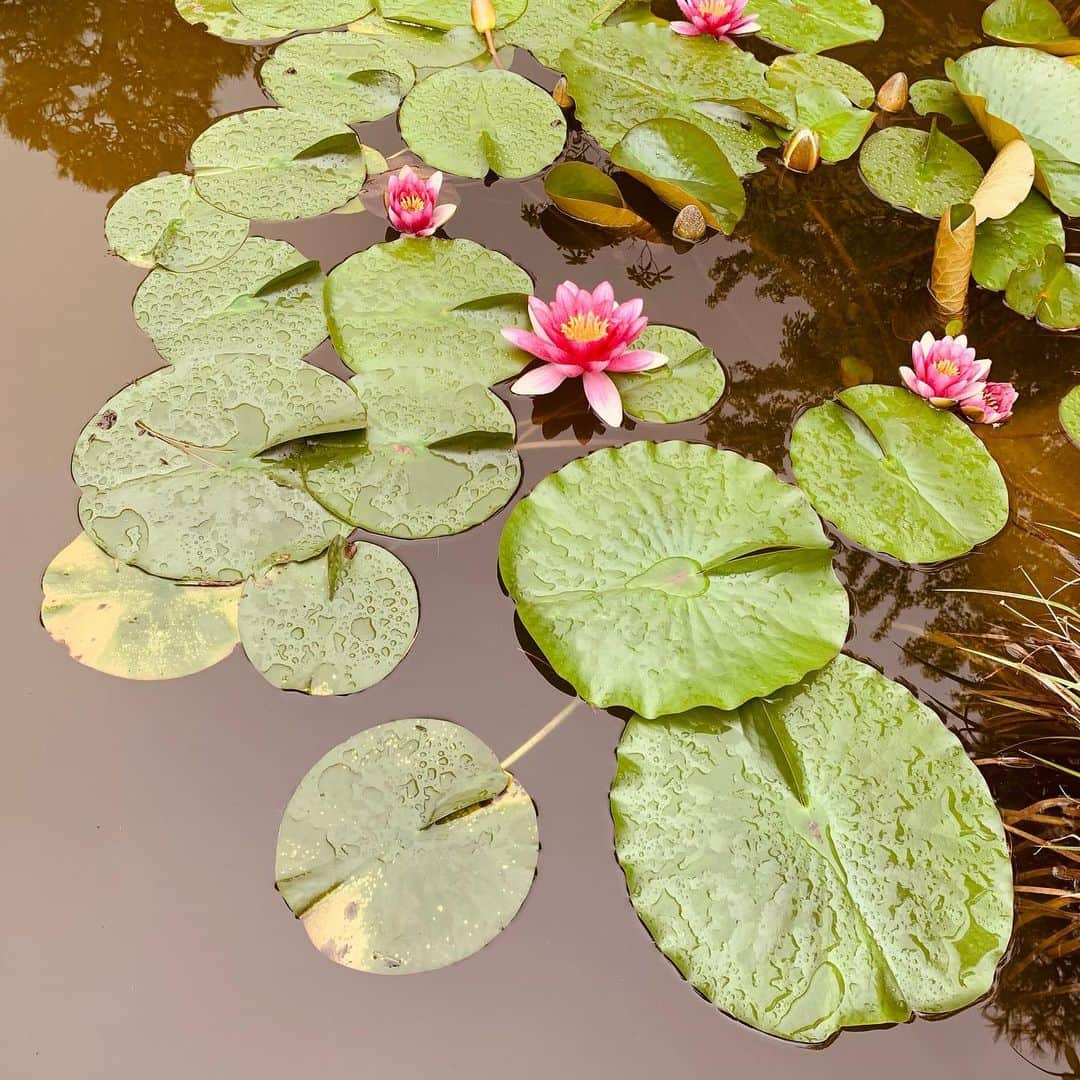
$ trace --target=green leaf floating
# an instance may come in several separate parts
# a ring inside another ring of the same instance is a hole
[[[625,411],[635,419],[664,423],[680,423],[699,417],[711,410],[721,398],[725,388],[725,375],[715,355],[694,335],[678,328],[652,324],[638,338],[633,347],[663,352],[668,358],[668,364],[648,372],[611,375],[619,389]]]
[[[176,9],[182,18],[190,24],[205,26],[209,33],[229,41],[248,42],[264,41],[282,36],[283,30],[262,23],[243,15],[230,0],[175,0]]]
[[[324,280],[319,266],[284,241],[253,237],[228,261],[212,269],[180,275],[159,269],[150,273],[137,292],[132,306],[137,324],[154,342],[162,357],[174,363],[227,352],[259,352],[297,360],[314,349],[328,335],[321,294]]]
[[[277,837],[276,886],[318,950],[334,962],[362,971],[398,975],[438,969],[470,956],[492,941],[513,919],[528,894],[535,875],[539,845],[536,812],[527,792],[500,766],[497,757],[481,740],[460,726],[442,720],[410,719],[377,725],[335,747],[310,769],[288,802]]]
[[[876,94],[873,84],[858,70],[842,61],[807,53],[784,54],[774,59],[765,74],[770,86],[793,91],[810,86],[825,86],[838,90],[855,106],[865,109],[873,104]]]
[[[354,132],[334,119],[277,108],[258,108],[226,116],[203,132],[189,150],[198,192],[203,198],[226,211],[254,220],[284,220],[317,216],[337,209],[359,193],[366,177],[365,157]]]
[[[237,625],[239,587],[187,587],[145,573],[109,557],[83,532],[52,560],[43,577],[42,622],[52,638],[67,647],[73,659],[100,672],[127,679],[152,680],[179,678],[208,668],[230,655],[238,640]]]
[[[688,37],[672,33],[668,27],[625,23],[598,29],[582,37],[564,52],[559,62],[568,79],[569,92],[575,100],[577,119],[604,148],[610,150],[635,126],[646,121],[669,117],[691,122],[704,130],[725,154],[739,176],[761,170],[757,156],[763,148],[779,144],[771,129],[753,116],[762,115],[771,121],[791,119],[793,102],[789,92],[773,88],[765,81],[766,68],[749,53],[729,43],[720,43],[708,36]]]
[[[411,539],[450,535],[478,525],[507,504],[520,483],[522,465],[514,447],[515,422],[507,407],[487,389],[477,384],[453,387],[438,370],[410,369],[404,372],[374,371],[351,380],[367,412],[367,429],[317,438],[295,449],[285,462],[299,475],[306,490],[335,516],[371,532]]]
[[[617,856],[626,874],[631,901],[658,946],[695,988],[722,1010],[770,1034],[801,1042],[822,1042],[844,1027],[904,1022],[914,1015],[952,1012],[986,994],[1011,933],[1013,908],[1011,864],[998,811],[983,779],[953,734],[906,690],[865,664],[841,655],[799,685],[731,712],[701,709],[656,721],[630,719],[620,740],[611,798]]]
[[[712,138],[696,125],[675,118],[664,118],[645,122],[632,128],[611,151],[612,163],[625,170],[652,189],[662,200],[679,209],[692,204],[699,209],[710,227],[730,234],[745,212],[746,200],[742,183],[723,152]]]
[[[588,31],[596,28],[624,4],[624,0],[573,0],[572,4],[564,0],[529,0],[527,10],[506,29],[503,35],[509,43],[527,49],[544,65],[558,70],[562,52]]]
[[[377,15],[370,15],[349,26],[350,33],[381,43],[393,49],[418,70],[440,69],[470,62],[487,55],[487,48],[483,39],[470,26],[444,32],[387,20]]]
[[[565,161],[555,165],[544,175],[544,192],[562,212],[577,220],[604,228],[617,229],[642,229],[648,227],[646,222],[634,211],[628,207],[616,183],[609,175],[593,165],[579,161]]]
[[[160,266],[176,273],[206,269],[225,261],[239,249],[248,235],[248,219],[229,214],[206,202],[196,193],[190,176],[173,174],[154,178],[133,187],[120,196],[110,209],[105,224],[106,236],[112,251],[134,265],[147,268]]]
[[[1032,262],[1015,270],[1010,277],[1005,290],[1006,303],[1012,309],[1030,318],[1034,318],[1042,325],[1052,330],[1069,331],[1080,328],[1080,268],[1065,261],[1064,250],[1053,243],[1046,246],[1041,255]]]
[[[261,68],[260,76],[266,90],[280,104],[289,110],[319,115],[347,124],[372,121],[395,112],[403,96],[413,85],[415,78],[413,66],[396,51],[373,38],[338,32],[329,32],[293,38],[279,45]]]
[[[279,29],[279,33],[301,30],[319,30],[352,22],[371,12],[373,8],[372,0],[234,0],[236,6],[241,13],[257,21]]]
[[[819,136],[821,158],[833,164],[847,159],[858,150],[874,120],[874,112],[854,107],[844,92],[834,87],[818,85],[808,85],[795,88],[796,124],[785,134],[790,135],[795,128],[808,128]]]
[[[375,0],[379,11],[384,18],[440,30],[449,30],[460,27],[471,27],[471,0]],[[504,27],[518,18],[525,11],[528,0],[499,0],[494,6],[496,14],[496,28]]]
[[[562,150],[566,136],[566,122],[560,109],[540,87],[513,72],[494,69],[479,71],[466,67],[439,71],[418,83],[403,102],[399,117],[402,136],[413,151],[432,167],[459,175],[480,178],[492,171],[508,179],[532,175],[550,164]]]
[[[753,9],[761,28],[758,35],[780,47],[807,53],[818,53],[847,44],[878,40],[884,28],[884,16],[880,8],[866,0],[813,0],[812,4],[797,0],[754,0]]]
[[[270,683],[282,689],[299,690],[315,695],[346,695],[366,689],[388,676],[410,650],[417,630],[419,607],[415,583],[406,567],[393,554],[376,545],[360,542],[345,543],[336,537],[325,556],[272,568],[264,578],[253,578],[245,582],[239,606],[239,634],[249,660]]]
[[[956,88],[947,80],[925,79],[912,84],[909,93],[911,105],[919,115],[939,114],[945,116],[952,124],[960,126],[974,124],[975,120]]]
[[[511,346],[501,335],[502,327],[527,327],[527,300],[533,289],[530,275],[504,256],[465,239],[403,238],[394,242],[375,245],[347,259],[329,274],[324,292],[332,342],[346,364],[356,372],[384,369],[390,361],[395,368],[426,367],[441,369],[445,377],[459,384],[473,382],[491,385],[517,374],[532,358]]]
[[[264,451],[297,438],[363,426],[364,416],[353,390],[338,378],[303,362],[245,354],[209,357],[154,372],[121,390],[88,422],[75,447],[71,471],[82,492],[79,510],[84,529],[108,554],[158,576],[191,581],[237,581],[279,563],[318,555],[344,527],[304,492],[281,482],[279,465],[259,457]]]
[[[997,534],[1009,520],[1008,492],[998,466],[969,426],[954,414],[937,409],[900,387],[865,385],[843,390],[834,400],[804,412],[795,423],[790,444],[791,463],[797,483],[807,493],[818,512],[849,538],[869,549],[915,564],[933,563],[960,556]]]
[[[849,618],[847,595],[832,570],[830,545],[804,494],[779,480],[766,466],[708,446],[675,442],[639,442],[589,455],[544,478],[511,512],[500,542],[500,571],[521,620],[554,668],[586,701],[599,707],[627,706],[650,718],[705,704],[730,707],[794,682],[831,660],[843,645]]]
[[[1031,192],[1022,204],[1003,219],[987,219],[978,225],[972,273],[977,283],[984,288],[999,291],[1004,290],[1014,270],[1040,260],[1047,245],[1064,250],[1065,238],[1064,228],[1060,216],[1038,192]]]
[[[862,146],[859,163],[863,178],[874,194],[886,202],[936,220],[951,206],[969,201],[983,178],[983,168],[970,153],[935,127],[930,132],[900,127],[892,127],[876,132]]]
[[[1080,68],[1037,50],[995,46],[974,50],[956,61],[946,60],[946,73],[996,149],[1021,136],[1029,144],[1036,161],[1036,187],[1067,216],[1080,216],[1080,125],[1075,121],[1080,105]]]
[[[1059,417],[1063,429],[1074,444],[1080,449],[1080,385],[1074,387],[1066,394],[1061,403],[1059,411]]]
[[[1080,53],[1080,37],[1073,35],[1050,0],[995,0],[982,13],[982,29],[987,36],[1012,44],[1025,45],[1059,56],[1068,56]]]

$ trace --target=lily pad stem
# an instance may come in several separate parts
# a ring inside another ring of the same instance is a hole
[[[558,728],[580,703],[580,699],[575,698],[572,702],[557,714],[524,743],[504,759],[500,764],[502,768],[506,770],[537,745],[552,732]]]

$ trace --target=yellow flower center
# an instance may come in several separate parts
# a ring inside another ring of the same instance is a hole
[[[423,198],[418,195],[408,195],[400,198],[399,205],[402,210],[415,212],[423,210],[425,205]]]
[[[731,7],[729,0],[702,0],[699,4],[699,11],[703,14],[707,15],[720,16],[729,14]]]
[[[568,339],[575,342],[584,343],[597,341],[604,338],[608,331],[609,324],[608,320],[599,318],[596,314],[590,312],[583,314],[576,314],[561,325],[560,329],[563,335]]]
[[[941,375],[953,376],[959,373],[959,367],[954,361],[947,359],[939,359],[934,362],[934,367]]]

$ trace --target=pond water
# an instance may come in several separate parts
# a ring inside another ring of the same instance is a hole
[[[73,663],[38,625],[40,571],[78,531],[70,450],[86,419],[118,388],[161,364],[131,317],[130,301],[143,273],[108,254],[101,225],[109,202],[127,186],[165,171],[183,171],[188,145],[216,116],[266,102],[253,75],[259,51],[218,41],[180,21],[170,0],[9,0],[0,10],[0,167],[4,176],[5,244],[7,593],[4,645],[12,684],[2,770],[5,943],[0,954],[4,1074],[18,1078],[350,1075],[465,1076],[508,1068],[519,1077],[777,1074],[790,1068],[804,1077],[1015,1077],[1065,1072],[1080,1031],[1077,963],[1036,964],[1011,982],[1007,962],[993,997],[945,1020],[842,1034],[829,1048],[805,1051],[737,1024],[694,994],[654,946],[631,908],[613,850],[608,794],[622,717],[581,706],[514,768],[540,810],[540,874],[519,916],[496,941],[463,964],[406,980],[362,976],[318,958],[273,888],[274,844],[282,807],[300,777],[327,749],[363,728],[404,716],[457,720],[505,756],[566,706],[569,697],[518,624],[497,576],[496,551],[505,510],[476,530],[444,540],[383,543],[408,565],[418,584],[423,614],[415,648],[390,678],[360,695],[332,700],[278,692],[258,676],[239,652],[207,672],[171,683],[120,682]],[[774,166],[748,182],[749,212],[737,231],[689,249],[609,238],[561,217],[548,203],[540,180],[453,183],[462,206],[446,231],[513,255],[546,297],[568,276],[587,286],[610,278],[620,296],[643,295],[653,321],[690,328],[717,353],[729,376],[724,402],[700,423],[601,430],[574,386],[535,402],[498,390],[514,411],[525,474],[518,499],[546,474],[588,450],[645,437],[695,439],[751,456],[790,477],[785,445],[794,415],[837,390],[851,356],[890,383],[926,321],[923,296],[935,226],[887,207],[866,191],[851,161],[798,178]],[[904,682],[963,730],[962,685],[947,674],[960,664],[925,635],[984,630],[991,601],[940,589],[1022,587],[1021,567],[1046,589],[1067,573],[1059,547],[1040,538],[1035,522],[1077,528],[1076,452],[1057,428],[1057,403],[1080,374],[1080,342],[1041,330],[983,292],[975,296],[967,333],[1023,395],[1013,423],[979,432],[1007,475],[1014,514],[1008,529],[968,557],[926,573],[842,546],[837,565],[856,609],[848,651]],[[837,52],[877,83],[894,71],[940,78],[941,61],[979,42],[977,0],[887,2],[883,41]],[[368,213],[253,227],[253,233],[286,239],[327,269],[387,235],[384,219]],[[1018,807],[1056,789],[1060,777],[987,769],[1001,803]],[[369,127],[364,140],[388,154],[401,146],[393,118]],[[576,129],[566,155],[597,162],[597,149]],[[555,79],[520,53],[514,68],[550,87]],[[672,214],[639,193],[641,205],[667,227]],[[344,375],[328,343],[311,359]]]

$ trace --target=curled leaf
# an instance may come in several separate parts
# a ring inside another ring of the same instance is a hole
[[[936,236],[931,278],[931,293],[944,312],[956,316],[965,310],[974,252],[976,233],[976,212],[970,204],[960,204],[943,211]]]
[[[1002,218],[1007,216],[1026,199],[1031,190],[1035,174],[1035,161],[1031,149],[1023,139],[1015,139],[1003,145],[970,201],[975,211],[976,224],[981,224],[984,220]]]

